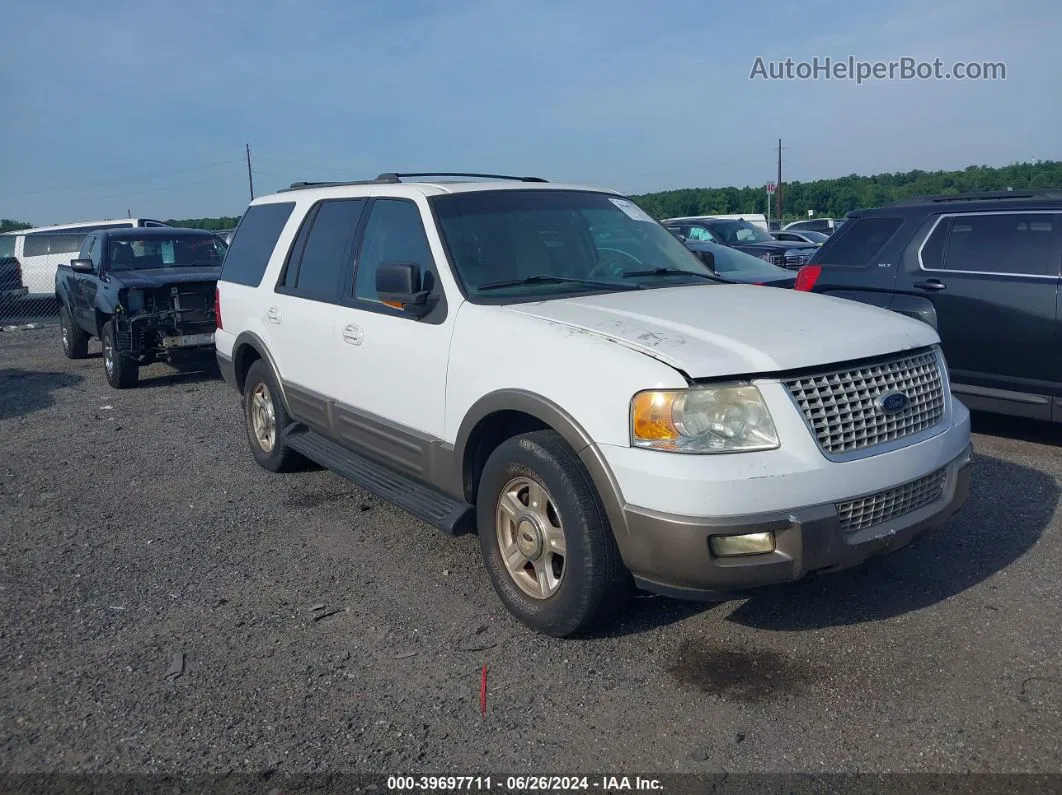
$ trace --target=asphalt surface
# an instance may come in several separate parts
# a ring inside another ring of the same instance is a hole
[[[147,368],[139,389],[119,392],[107,387],[98,355],[78,363],[62,358],[57,328],[0,334],[0,772],[313,772],[351,770],[480,773],[831,771],[1061,772],[1062,763],[1062,536],[1059,525],[1060,429],[1032,423],[977,416],[972,497],[960,515],[939,531],[856,570],[712,607],[639,597],[626,621],[601,637],[564,642],[536,635],[510,618],[491,590],[474,537],[447,538],[326,471],[274,476],[256,467],[247,448],[237,396],[211,372],[178,373],[162,364]],[[487,712],[479,712],[482,666],[488,666]]]

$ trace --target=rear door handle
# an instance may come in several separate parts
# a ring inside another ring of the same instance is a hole
[[[938,291],[943,290],[947,287],[944,283],[936,279],[928,279],[930,280],[916,282],[912,285],[916,288],[928,291]]]
[[[363,340],[363,332],[361,328],[353,324],[348,324],[343,328],[342,333],[344,340],[348,343],[354,345],[360,345]]]
[[[281,322],[281,313],[278,307],[272,305],[267,311],[267,318],[271,323],[278,324]]]

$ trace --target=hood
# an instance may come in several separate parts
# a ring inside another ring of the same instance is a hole
[[[769,241],[771,242],[744,242],[732,244],[730,247],[740,250],[751,251],[767,251],[781,253],[791,249],[806,249],[810,250],[818,248],[817,244],[802,242]]]
[[[814,293],[734,284],[650,289],[512,305],[507,310],[591,332],[655,358],[695,378],[731,376],[777,372],[841,362],[935,344],[940,340],[934,330],[923,322],[857,302]]]
[[[215,281],[219,279],[221,271],[219,267],[174,267],[112,272],[109,275],[112,280],[130,288],[154,288],[177,284],[192,282]]]

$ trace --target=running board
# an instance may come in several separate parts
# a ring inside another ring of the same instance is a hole
[[[374,494],[394,504],[449,535],[457,535],[475,530],[474,507],[391,468],[350,451],[320,434],[295,423],[284,431],[285,440],[290,447],[312,461],[342,476]]]

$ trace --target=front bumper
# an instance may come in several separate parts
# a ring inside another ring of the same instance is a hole
[[[203,321],[188,322],[179,311],[168,310],[160,312],[129,315],[121,312],[115,316],[116,347],[122,352],[133,356],[153,352],[176,353],[193,353],[208,352],[214,349],[214,334],[216,327],[211,316]]]
[[[945,466],[945,477],[940,497],[924,507],[862,530],[847,532],[843,529],[836,502],[793,510],[714,519],[680,516],[628,506],[623,509],[630,544],[623,557],[643,589],[691,600],[725,600],[747,589],[799,580],[811,573],[840,570],[854,566],[875,555],[897,550],[924,532],[942,524],[962,506],[968,494],[972,444]],[[709,547],[710,536],[751,534],[770,531],[775,535],[775,551],[743,557],[714,557]]]

